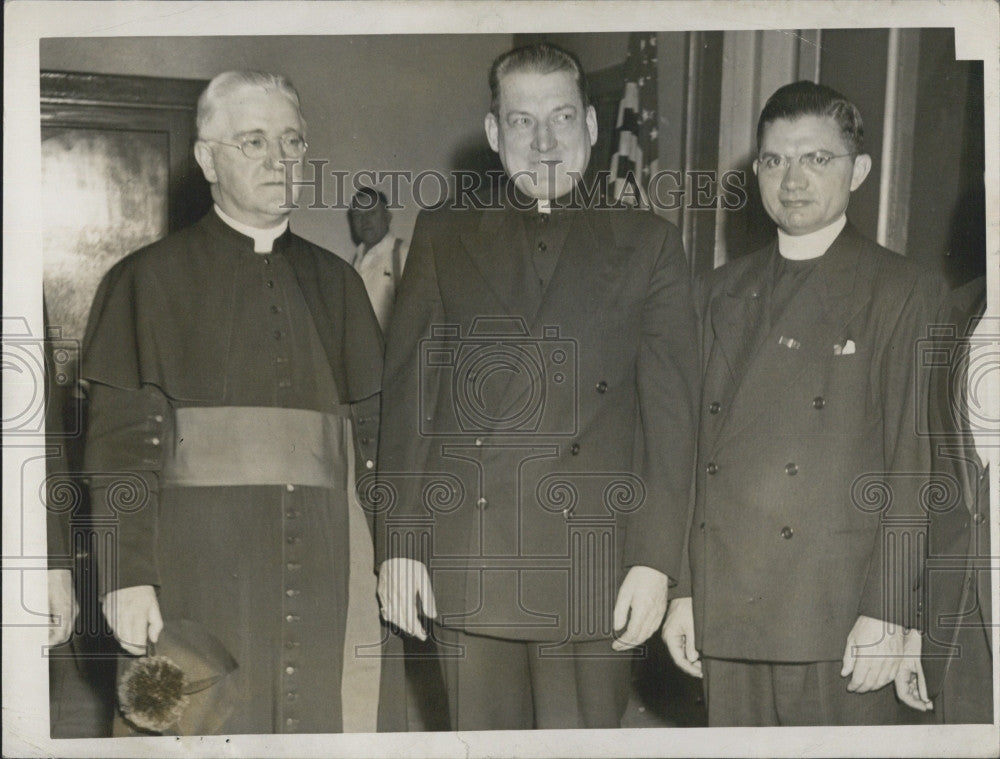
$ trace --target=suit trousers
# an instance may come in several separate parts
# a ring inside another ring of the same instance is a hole
[[[555,652],[553,644],[485,637],[442,627],[433,627],[440,653],[453,730],[618,728],[627,705],[632,652],[612,652],[610,639],[561,645]]]
[[[956,642],[960,649],[949,662],[942,691],[935,700],[935,711],[944,724],[972,724],[993,723],[993,688],[992,671],[993,659],[990,641],[991,629],[988,622],[983,627],[971,625],[960,629]]]
[[[738,661],[703,657],[703,677],[709,727],[808,726],[876,725],[909,724],[920,722],[920,713],[907,708],[896,699],[892,683],[876,691],[861,694],[848,692],[849,677],[840,677],[841,661],[793,663]]]

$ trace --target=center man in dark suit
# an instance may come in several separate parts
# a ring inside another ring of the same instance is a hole
[[[646,212],[581,207],[579,185],[598,131],[581,66],[570,53],[543,43],[509,51],[496,60],[489,75],[493,101],[484,128],[512,183],[498,208],[425,211],[418,220],[388,339],[383,414],[381,481],[389,491],[379,530],[380,598],[385,618],[422,639],[426,635],[421,616],[436,620],[430,629],[441,651],[453,729],[617,727],[626,705],[631,650],[652,635],[664,614],[669,582],[678,573],[691,481],[697,372],[694,313],[679,230]]]
[[[919,635],[906,632],[920,624],[918,555],[926,532],[925,488],[930,472],[930,445],[917,431],[927,398],[917,384],[916,347],[936,315],[944,290],[939,279],[861,235],[844,216],[852,193],[868,176],[872,160],[864,151],[859,109],[832,89],[806,81],[783,86],[768,99],[757,125],[758,158],[754,162],[763,205],[778,227],[778,240],[711,273],[701,288],[703,388],[694,516],[689,541],[692,598],[674,598],[664,628],[664,638],[678,667],[704,679],[710,726],[889,724],[905,718],[888,683],[915,709],[929,708],[919,689]]]

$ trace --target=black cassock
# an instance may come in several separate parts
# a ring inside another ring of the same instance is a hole
[[[102,563],[104,588],[156,585],[163,619],[192,619],[217,638],[237,661],[233,710],[200,729],[219,733],[336,732],[343,728],[341,694],[350,561],[348,514],[348,464],[354,460],[362,473],[374,462],[382,339],[359,277],[337,257],[286,231],[268,254],[253,253],[253,240],[233,230],[212,212],[199,223],[127,257],[108,273],[95,300],[85,341],[83,377],[91,384],[91,407],[86,458],[91,474],[95,505],[115,517],[115,549]],[[115,482],[135,485],[145,504],[135,509],[128,486],[115,490]],[[364,652],[378,657],[377,637]],[[374,597],[363,600],[377,614]]]

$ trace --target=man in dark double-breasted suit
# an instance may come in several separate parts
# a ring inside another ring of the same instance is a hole
[[[922,650],[922,662],[928,695],[934,699],[937,718],[946,724],[989,723],[993,720],[993,675],[991,571],[996,562],[990,549],[990,518],[989,465],[996,465],[998,444],[995,427],[995,398],[989,395],[989,376],[994,369],[998,320],[984,315],[986,304],[986,277],[980,277],[954,290],[949,297],[948,314],[937,334],[940,339],[927,346],[937,360],[932,364],[928,429],[931,434],[933,472],[947,503],[931,512],[926,578],[927,619]]]
[[[663,632],[676,663],[691,674],[704,677],[710,725],[892,724],[905,716],[888,685],[892,681],[915,708],[928,708],[917,688],[919,636],[905,633],[919,623],[919,553],[926,533],[926,511],[920,506],[929,469],[929,444],[917,432],[926,397],[916,381],[915,347],[937,313],[942,287],[937,279],[859,234],[844,216],[851,193],[866,179],[872,160],[863,152],[861,118],[856,108],[839,93],[807,81],[781,87],[765,104],[758,126],[759,157],[754,163],[764,206],[779,228],[777,241],[710,274],[699,291],[704,376],[694,512],[689,539],[691,596],[673,600]]]
[[[656,630],[665,608],[668,579],[679,573],[693,459],[696,335],[687,268],[678,230],[647,212],[567,206],[596,139],[596,119],[579,65],[569,53],[551,46],[537,45],[511,51],[493,63],[493,107],[485,122],[488,139],[513,181],[499,207],[482,210],[452,208],[422,215],[418,221],[388,340],[380,469],[388,493],[379,531],[380,597],[385,618],[423,639],[417,600],[440,647],[454,729],[617,727],[626,704],[630,652]]]

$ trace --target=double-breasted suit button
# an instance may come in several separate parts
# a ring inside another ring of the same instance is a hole
[[[294,666],[288,665],[290,666],[286,666],[285,671],[286,675],[293,675],[296,671]]]
[[[798,471],[798,467],[793,461],[785,465],[785,471],[787,475],[792,476],[796,475]]]
[[[793,538],[794,532],[792,528],[786,526],[781,529],[780,534],[782,538],[787,540]]]
[[[487,499],[480,497],[476,503],[477,507],[481,509],[485,509],[488,505]]]
[[[374,461],[371,459],[369,459],[365,461],[365,465],[366,469],[370,469],[369,470],[374,468]]]
[[[154,446],[156,446],[160,445],[161,440],[157,437],[153,437],[149,439],[150,444]]]
[[[706,472],[710,475],[715,475],[718,471],[718,465],[714,462],[709,462],[706,466]]]
[[[578,455],[580,451],[580,445],[577,443],[573,443],[570,448],[570,453],[573,455]]]
[[[717,401],[712,401],[709,406],[709,412],[714,415],[719,413],[721,409],[721,404]]]
[[[605,393],[608,387],[607,382],[602,380],[596,384],[596,391],[601,394]]]
[[[817,410],[823,409],[826,403],[825,399],[821,396],[818,396],[813,399],[813,407]]]
[[[152,420],[156,423],[161,423],[164,421],[164,417],[159,414],[152,416]]]

